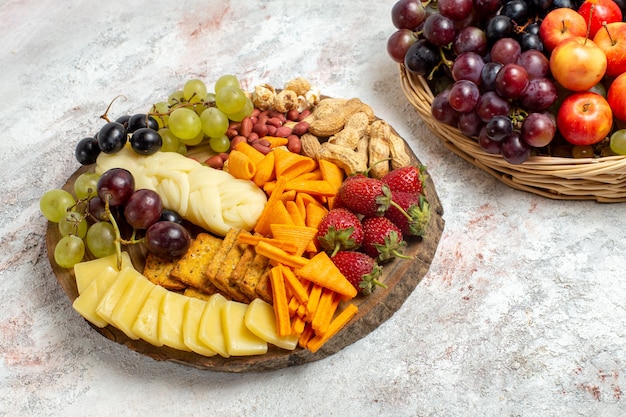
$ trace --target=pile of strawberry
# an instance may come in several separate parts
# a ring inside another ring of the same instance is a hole
[[[379,180],[363,174],[354,175],[344,181],[338,193],[338,201],[334,208],[329,211],[318,227],[317,238],[322,248],[329,253],[334,263],[361,294],[370,295],[377,286],[386,286],[378,280],[382,273],[381,265],[395,258],[409,258],[403,252],[409,238],[421,239],[424,235],[430,216],[429,205],[424,195],[423,184],[425,176],[423,167],[408,166],[391,171]]]

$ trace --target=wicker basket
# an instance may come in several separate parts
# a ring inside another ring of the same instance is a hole
[[[475,140],[464,135],[457,129],[439,122],[431,116],[431,107],[434,97],[424,77],[411,74],[400,64],[401,84],[406,97],[415,108],[429,129],[442,140],[445,146],[457,155],[495,177],[512,188],[529,192],[553,199],[570,200],[594,200],[605,203],[612,202],[626,202],[626,156],[613,156],[593,158],[570,158],[543,156],[532,156],[524,163],[517,165],[508,163],[499,155],[490,154],[482,150]]]

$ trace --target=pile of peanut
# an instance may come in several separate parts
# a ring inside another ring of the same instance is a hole
[[[266,84],[256,86],[251,94],[251,98],[255,106],[255,112],[240,123],[233,125],[227,134],[231,138],[232,148],[239,141],[246,141],[264,154],[270,151],[269,143],[262,138],[267,135],[288,138],[287,148],[292,152],[301,153],[312,158],[331,161],[343,169],[348,176],[369,170],[369,175],[375,178],[380,178],[390,171],[410,164],[410,157],[406,150],[404,142],[385,121],[375,117],[373,109],[358,98],[345,99],[341,98],[321,98],[318,90],[312,88],[308,80],[300,77],[287,82],[282,90],[278,91],[270,85]]]

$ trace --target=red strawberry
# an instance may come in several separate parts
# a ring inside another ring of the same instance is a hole
[[[318,227],[317,239],[324,250],[333,252],[331,256],[341,250],[357,249],[361,244],[363,239],[363,229],[359,218],[352,212],[344,208],[337,208],[329,211],[323,218]]]
[[[382,274],[382,269],[373,258],[361,252],[351,251],[340,251],[331,258],[333,262],[342,273],[361,294],[370,295],[375,289],[377,285],[385,288],[387,286],[378,280]]]
[[[384,183],[388,185],[391,191],[397,191],[420,194],[422,192],[423,188],[422,184],[425,179],[424,166],[420,165],[419,167],[411,166],[402,167],[391,171],[384,176],[381,180]]]
[[[364,233],[364,237],[362,245],[362,249],[365,253],[381,262],[388,261],[395,257],[410,258],[401,252],[406,245],[401,230],[392,221],[385,217],[377,216],[367,218],[362,221]]]
[[[401,230],[404,236],[423,236],[429,220],[430,216],[429,204],[423,196],[418,194],[398,191],[392,191],[392,198],[396,205],[390,206],[385,215],[390,220]]]
[[[370,177],[362,176],[357,176],[343,182],[338,192],[338,195],[343,205],[353,212],[367,216],[382,215],[388,209],[390,202],[390,192],[388,187],[379,180]]]

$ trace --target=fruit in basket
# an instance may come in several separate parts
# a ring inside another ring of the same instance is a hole
[[[572,37],[561,42],[555,47],[550,56],[550,70],[557,82],[567,89],[573,91],[584,91],[589,89],[600,82],[604,76],[607,68],[607,58],[603,51],[591,40],[585,37]]]
[[[574,145],[592,145],[607,137],[611,131],[613,118],[612,110],[605,98],[597,94],[589,92],[582,92],[570,95],[561,103],[557,115],[557,123],[559,131],[567,141]]]
[[[604,53],[607,59],[607,66],[606,75],[609,77],[614,77],[626,72],[626,22],[614,22],[606,25],[597,32],[593,40]]]
[[[622,22],[622,13],[620,7],[612,0],[587,0],[582,3],[578,9],[578,12],[584,19],[589,28],[589,37],[593,38],[603,25],[615,22]]]
[[[613,112],[614,116],[622,122],[626,122],[626,73],[624,73],[615,78],[611,84],[607,93],[607,100]]]
[[[571,37],[582,36],[586,36],[587,32],[587,25],[584,18],[572,8],[562,7],[550,11],[541,21],[539,34],[547,51],[550,52],[562,41]]]

